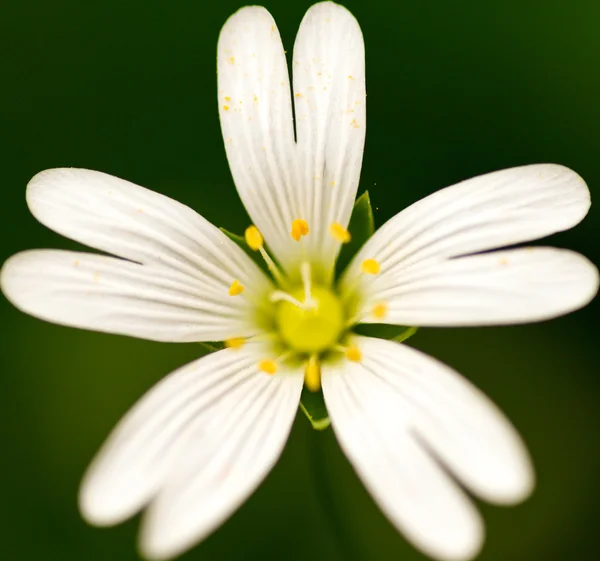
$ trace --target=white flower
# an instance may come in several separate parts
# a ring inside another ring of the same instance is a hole
[[[517,503],[530,493],[535,480],[522,440],[498,409],[456,372],[406,345],[352,334],[354,323],[442,326],[507,324],[543,320],[575,310],[592,300],[598,286],[598,271],[587,259],[571,251],[546,247],[492,250],[536,239],[574,226],[586,215],[590,204],[588,188],[578,174],[558,165],[532,165],[488,174],[439,191],[396,215],[363,246],[340,279],[334,279],[334,264],[342,243],[348,240],[347,228],[359,180],[366,125],[363,39],[357,22],[344,7],[327,2],[314,5],[304,17],[293,52],[293,98],[283,48],[275,22],[263,7],[244,7],[223,26],[218,45],[218,102],[226,150],[236,186],[255,225],[246,230],[246,240],[267,262],[274,278],[268,278],[238,245],[188,207],[131,183],[98,172],[76,169],[47,170],[34,177],[26,189],[30,211],[45,225],[74,240],[115,256],[52,250],[27,251],[8,259],[1,272],[2,290],[17,307],[40,318],[67,325],[161,341],[225,341],[228,347],[180,368],[158,384],[120,422],[89,469],[82,486],[80,504],[85,518],[98,526],[118,523],[147,506],[141,537],[141,549],[149,558],[166,559],[176,555],[211,533],[248,497],[278,459],[296,413],[304,380],[313,391],[321,385],[337,438],[359,475],[387,517],[422,551],[441,560],[467,560],[477,554],[483,539],[481,516],[453,477],[477,497],[499,504]],[[296,138],[292,118],[292,98],[296,117]]]

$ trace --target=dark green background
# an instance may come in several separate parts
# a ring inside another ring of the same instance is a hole
[[[43,168],[64,166],[87,167],[118,175],[187,203],[215,223],[240,232],[248,223],[228,172],[217,117],[215,59],[217,35],[225,19],[242,4],[237,1],[3,0],[0,10],[0,160],[2,164],[0,232],[0,261],[26,247],[77,247],[41,226],[28,213],[23,196],[28,179]],[[600,3],[596,1],[538,1],[358,0],[346,2],[363,27],[367,52],[368,130],[361,189],[371,191],[378,225],[408,204],[446,185],[490,170],[536,162],[556,162],[575,168],[589,183],[593,198],[600,196]],[[137,520],[107,531],[88,527],[77,513],[76,492],[84,468],[114,423],[146,389],[170,370],[199,356],[199,346],[152,343],[54,326],[23,315],[0,298],[0,426],[2,431],[0,557],[7,561],[131,561],[137,559],[134,544]],[[587,309],[551,322],[523,327],[421,330],[411,343],[459,369],[498,402],[523,433],[537,466],[539,487],[531,501],[511,510],[482,505],[489,533],[481,561],[597,560],[600,487],[598,343],[598,302]],[[360,485],[330,433],[314,433],[300,414],[280,463],[253,497],[218,532],[185,556],[184,560],[423,560],[388,524]],[[550,241],[580,251],[599,264],[600,212],[596,206],[581,226]],[[310,1],[268,1],[290,52],[298,24]],[[336,512],[338,531],[333,532],[319,500],[327,495],[315,477],[314,465],[329,482],[329,506]]]

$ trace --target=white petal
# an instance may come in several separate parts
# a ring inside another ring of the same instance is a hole
[[[297,161],[292,114],[290,87],[286,59],[278,30],[272,17],[263,7],[252,6],[242,8],[228,19],[221,31],[218,44],[218,100],[221,125],[227,155],[233,178],[241,198],[251,218],[262,233],[267,243],[284,266],[294,260],[300,249],[300,244],[294,241],[290,234],[292,221],[300,217],[299,198],[301,187],[298,182]]]
[[[364,45],[356,19],[344,7],[331,3],[320,3],[309,9],[302,23],[294,49],[294,78],[298,145],[295,145],[287,64],[277,28],[272,17],[263,7],[248,7],[241,9],[228,20],[221,32],[218,47],[219,108],[222,130],[231,171],[241,197],[252,219],[264,235],[266,241],[284,267],[293,271],[306,251],[310,251],[311,259],[331,268],[340,245],[328,234],[328,225],[334,221],[347,225],[356,191],[361,165],[365,131]],[[311,232],[298,243],[290,236],[293,219],[305,219]]]
[[[256,488],[277,460],[284,446],[297,410],[303,383],[302,372],[281,372],[272,377],[260,373],[254,376],[251,384],[238,388],[221,403],[209,421],[187,440],[185,453],[181,455],[156,499],[150,506],[144,519],[141,537],[141,551],[150,559],[166,559],[174,557],[201,540],[227,519]]]
[[[311,254],[318,254],[325,264],[334,261],[340,245],[330,236],[329,227],[335,221],[347,227],[356,194],[361,170],[366,128],[366,96],[364,42],[358,22],[346,8],[332,2],[323,2],[310,7],[303,20],[294,47],[293,65],[294,97],[298,144],[303,190],[302,208],[312,229],[307,239]]]
[[[483,540],[483,529],[479,516],[471,503],[437,462],[440,462],[470,490],[486,500],[499,503],[510,503],[522,500],[532,491],[534,479],[529,458],[521,440],[512,426],[497,408],[479,391],[448,367],[409,347],[384,340],[360,337],[356,340],[363,355],[361,363],[344,362],[335,367],[323,367],[323,389],[326,403],[338,440],[365,484],[386,515],[418,547],[432,557],[443,560],[468,560],[476,556]]]
[[[508,324],[538,321],[555,317],[575,310],[588,304],[598,291],[598,271],[592,263],[580,254],[567,250],[544,247],[530,247],[476,255],[418,265],[397,273],[388,273],[374,280],[369,287],[369,293],[359,313],[366,324],[382,322],[371,315],[374,306],[379,302],[387,303],[387,313],[383,321],[391,324],[425,326],[455,326]]]
[[[223,350],[193,362],[169,375],[148,392],[117,425],[88,470],[80,491],[80,507],[87,520],[98,525],[115,524],[135,514],[159,493],[153,516],[167,514],[165,500],[174,510],[180,500],[179,491],[197,499],[185,512],[172,512],[157,530],[150,522],[144,533],[144,550],[152,557],[167,557],[166,548],[184,549],[208,533],[236,508],[260,481],[277,458],[284,444],[297,408],[303,376],[284,371],[272,377],[258,371],[257,365],[266,350],[261,345],[247,344],[244,348]],[[184,539],[175,533],[201,521]],[[245,471],[248,475],[244,482],[228,478]],[[200,484],[206,485],[206,493],[211,497],[196,495]],[[236,489],[227,485],[230,481],[240,483]],[[231,474],[224,473],[224,467],[231,467]],[[205,462],[198,466],[199,453]],[[245,439],[240,439],[240,432],[245,433]],[[209,471],[216,466],[222,471]]]
[[[508,169],[473,178],[439,191],[412,205],[392,218],[365,244],[351,264],[345,277],[347,286],[357,281],[365,287],[374,280],[374,276],[362,275],[360,265],[364,259],[375,259],[381,264],[379,278],[388,275],[399,275],[409,266],[507,246],[535,239],[573,227],[587,214],[590,204],[589,191],[584,181],[574,172],[562,166],[551,164],[539,164]]]
[[[66,168],[46,170],[36,175],[27,186],[27,202],[32,213],[43,224],[63,235],[86,245],[126,259],[176,270],[201,280],[228,286],[235,278],[258,289],[267,287],[266,277],[247,255],[220,231],[190,208],[169,198],[124,180],[96,171]]]
[[[256,312],[251,289],[235,297],[229,296],[227,286],[212,279],[202,279],[163,267],[152,265],[143,265],[107,256],[59,250],[32,250],[17,254],[6,261],[0,275],[0,284],[5,295],[17,308],[36,317],[64,325],[161,341],[181,342],[194,341],[213,341],[255,334],[259,330],[254,317]]]

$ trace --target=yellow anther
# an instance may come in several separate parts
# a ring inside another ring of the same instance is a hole
[[[302,236],[306,236],[309,232],[309,227],[307,222],[303,219],[296,219],[292,221],[291,235],[295,241],[299,241]]]
[[[388,310],[388,306],[385,302],[381,302],[379,303],[378,303],[373,306],[372,313],[373,317],[380,320],[385,318],[387,314]]]
[[[245,287],[241,284],[239,280],[235,279],[231,284],[229,288],[229,295],[231,296],[235,296],[239,295],[244,291]]]
[[[374,259],[366,259],[361,263],[361,268],[364,273],[375,275],[379,273],[380,269],[380,264]]]
[[[267,374],[272,375],[276,373],[278,369],[277,363],[274,360],[266,359],[260,361],[258,365],[259,370]]]
[[[318,356],[314,355],[310,357],[309,361],[306,366],[305,371],[304,378],[305,386],[312,392],[316,392],[320,389],[321,385],[321,374],[320,365],[317,357]]]
[[[333,222],[329,227],[329,232],[334,239],[339,242],[344,243],[349,243],[351,239],[351,235],[347,229],[337,222]]]
[[[362,354],[360,350],[355,346],[349,346],[345,351],[345,355],[348,360],[355,362],[360,362],[362,358]]]
[[[264,240],[260,232],[257,227],[252,225],[247,228],[245,232],[245,240],[248,245],[252,250],[256,251],[263,247]]]
[[[242,347],[245,343],[245,339],[241,337],[236,337],[224,341],[224,346],[227,348],[238,349]]]

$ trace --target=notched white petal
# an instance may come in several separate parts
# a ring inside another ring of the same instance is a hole
[[[226,284],[207,278],[202,280],[167,268],[139,264],[107,256],[86,253],[55,250],[30,250],[18,254],[5,261],[0,276],[0,285],[7,298],[19,309],[41,319],[69,326],[160,341],[181,342],[225,340],[231,337],[248,336],[258,332],[253,301],[246,296],[229,297]]]
[[[239,10],[227,21],[220,34],[218,48],[218,101],[222,130],[229,164],[239,193],[252,219],[263,234],[268,245],[284,268],[295,271],[300,260],[308,253],[312,260],[326,269],[331,269],[341,242],[329,235],[329,227],[334,221],[344,226],[348,223],[359,179],[366,126],[363,38],[355,18],[342,6],[325,1],[309,9],[301,25],[294,47],[294,99],[297,121],[295,143],[287,63],[275,21],[263,7],[247,7]],[[293,220],[303,220],[310,231],[300,241],[291,236]]]
[[[570,169],[554,164],[538,164],[503,170],[470,179],[434,193],[400,212],[377,231],[356,256],[345,277],[345,281],[348,285],[357,280],[366,286],[375,279],[361,277],[360,264],[366,259],[376,259],[381,265],[380,278],[389,275],[400,275],[408,267],[525,242],[573,227],[587,214],[590,204],[589,190],[582,178]]]
[[[450,368],[407,346],[383,340],[360,337],[356,342],[362,353],[361,363],[348,361],[337,367],[323,367],[323,388],[325,400],[337,438],[366,486],[389,519],[419,548],[438,560],[469,560],[477,554],[483,541],[483,527],[478,513],[456,484],[437,463],[442,463],[466,488],[488,501],[505,504],[521,501],[532,492],[534,477],[529,456],[520,438],[508,420],[483,394]]]
[[[144,264],[173,270],[202,280],[207,279],[229,285],[234,278],[259,290],[268,288],[268,281],[252,260],[217,228],[187,206],[160,194],[127,181],[96,171],[72,168],[60,168],[40,172],[28,183],[26,197],[31,212],[41,223],[61,234],[81,243],[117,256]]]
[[[247,344],[243,348],[222,350],[180,368],[159,382],[132,408],[116,427],[92,463],[83,481],[80,494],[80,508],[85,518],[95,525],[113,525],[133,515],[159,494],[152,516],[165,516],[156,529],[146,523],[143,541],[144,552],[151,558],[167,558],[166,549],[181,550],[199,540],[217,525],[247,497],[276,460],[284,444],[297,408],[302,384],[302,374],[287,372],[272,377],[258,371],[257,363],[267,350],[259,344]],[[226,470],[230,463],[236,474],[238,486],[230,486]],[[196,524],[184,543],[179,532],[190,531],[191,524]],[[161,507],[166,501],[171,510],[164,512]],[[204,483],[203,494],[195,485]],[[183,513],[176,511],[185,504],[187,510]],[[240,473],[247,474],[244,480],[239,479]]]

